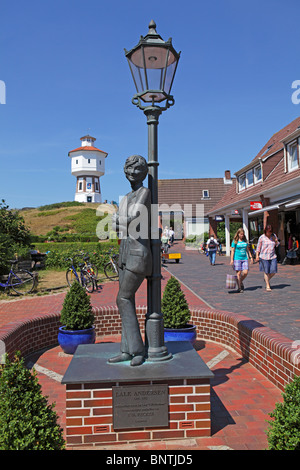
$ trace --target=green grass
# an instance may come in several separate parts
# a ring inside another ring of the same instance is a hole
[[[63,207],[68,207],[81,206],[84,204],[77,201],[66,201],[68,202],[55,203],[38,207],[39,210],[42,211],[46,211],[54,209],[62,208]]]

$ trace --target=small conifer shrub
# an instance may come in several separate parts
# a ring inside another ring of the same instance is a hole
[[[94,317],[91,304],[90,298],[86,291],[78,282],[74,282],[66,295],[61,312],[61,316],[60,321],[66,330],[79,330],[88,329],[92,327],[94,322]]]
[[[57,421],[58,417],[54,410],[55,404],[48,404],[47,397],[44,397],[41,392],[41,387],[36,376],[36,372],[28,370],[24,365],[24,361],[20,356],[20,352],[15,355],[14,361],[10,361],[7,357],[5,363],[0,365],[0,450],[63,450],[65,447],[65,442],[63,438],[63,431]]]
[[[178,280],[172,276],[168,281],[164,290],[162,301],[162,310],[164,321],[164,328],[172,328],[176,329],[183,328],[187,325],[191,317],[187,301],[183,292],[181,289],[181,286]]]
[[[274,419],[268,422],[270,426],[267,431],[269,450],[300,450],[300,377],[296,377],[293,381],[286,386],[283,395],[283,402],[277,403],[274,411],[269,416]]]

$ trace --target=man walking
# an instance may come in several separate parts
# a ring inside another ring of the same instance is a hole
[[[210,261],[210,263],[213,267],[215,264],[216,255],[218,244],[217,240],[215,239],[213,235],[212,234],[207,242],[207,248]]]

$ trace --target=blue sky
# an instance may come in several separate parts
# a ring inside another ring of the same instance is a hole
[[[108,153],[105,176],[101,178],[103,199],[116,200],[130,189],[122,171],[124,163],[129,154],[141,154],[147,158],[147,125],[144,113],[130,103],[135,90],[124,52],[137,44],[141,35],[147,34],[150,20],[155,19],[158,33],[166,40],[171,36],[175,48],[181,55],[172,91],[176,104],[162,114],[158,130],[159,160],[159,178],[222,177],[228,168],[233,173],[251,161],[273,134],[300,115],[300,106],[292,103],[292,82],[300,79],[299,51],[299,21],[300,5],[298,0],[253,0],[249,2],[238,0],[216,0],[212,2],[197,0],[149,1],[135,0],[2,0],[0,16],[0,79],[6,84],[6,104],[0,104],[0,199],[4,198],[10,207],[37,206],[54,202],[74,200],[75,178],[71,175],[68,151],[80,145],[80,137],[88,133],[97,138],[95,145]]]

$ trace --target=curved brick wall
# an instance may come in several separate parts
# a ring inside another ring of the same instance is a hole
[[[292,341],[257,322],[241,315],[213,310],[197,309],[191,311],[191,322],[197,326],[197,337],[204,340],[217,342],[233,349],[249,362],[279,388],[283,390],[286,384],[292,380],[295,375],[300,375],[300,350],[292,347]],[[18,350],[25,356],[35,351],[57,344],[57,338],[60,315],[52,313],[25,321],[12,323],[1,329],[0,340],[4,341],[7,353],[11,356]],[[121,322],[117,307],[112,306],[94,308],[96,333],[98,337],[105,335],[121,335]],[[141,330],[144,331],[144,320],[147,308],[142,306],[137,309]]]

